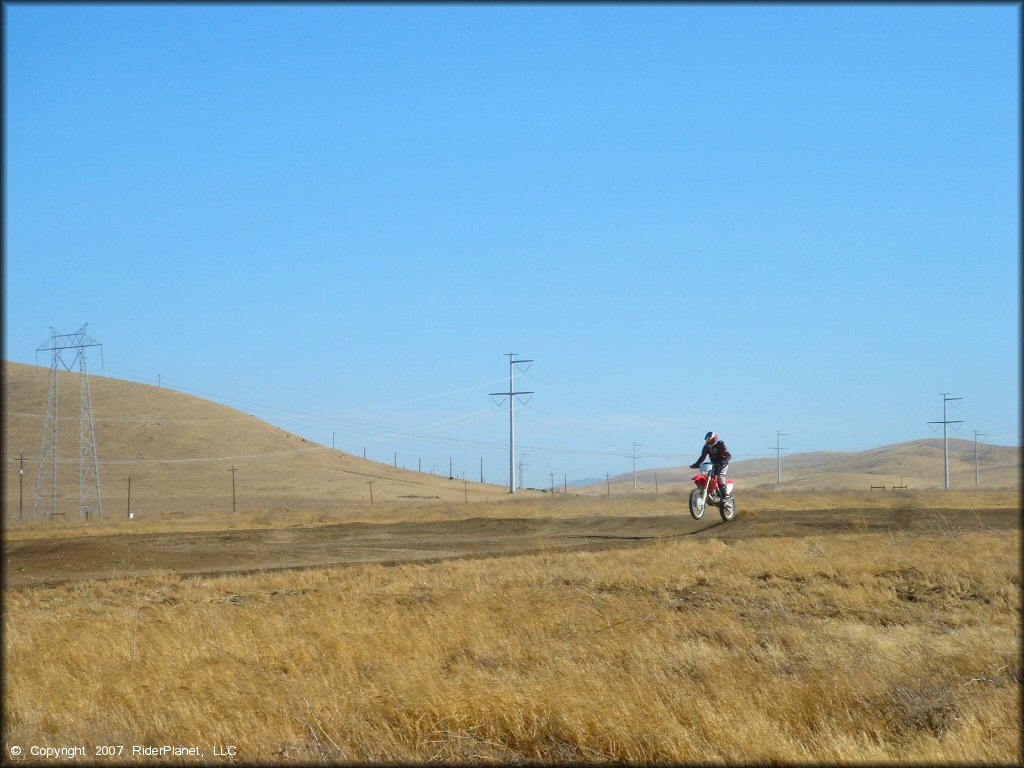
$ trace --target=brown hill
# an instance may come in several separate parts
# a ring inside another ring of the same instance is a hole
[[[944,485],[943,440],[925,439],[890,445],[859,452],[814,452],[782,457],[782,483],[778,484],[778,463],[775,457],[732,462],[728,476],[746,490],[855,490],[867,491],[876,486],[892,487],[905,485],[911,490],[942,489]],[[1021,447],[978,444],[978,470],[981,487],[1002,490],[1020,490]],[[975,447],[973,441],[952,437],[949,441],[950,487],[956,489],[973,489],[975,485]],[[659,491],[687,490],[692,487],[691,477],[696,473],[686,466],[637,471],[638,490],[653,491],[656,483]],[[611,479],[612,492],[632,489],[633,477],[630,472]],[[606,483],[598,483],[580,490],[585,493],[607,493]]]
[[[128,513],[128,481],[131,476],[131,508],[140,518],[178,512],[222,513],[232,511],[232,466],[235,470],[235,502],[239,511],[282,508],[326,511],[370,504],[371,485],[374,505],[472,501],[507,499],[507,488],[400,469],[366,460],[310,442],[240,411],[178,391],[99,376],[89,376],[98,451],[104,517]],[[49,368],[3,362],[3,395],[4,515],[8,521],[32,515],[49,381]],[[79,517],[80,376],[62,371],[58,373],[58,509],[68,521]],[[19,456],[24,454],[24,475],[19,479]]]

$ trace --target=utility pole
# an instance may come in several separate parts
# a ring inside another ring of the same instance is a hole
[[[981,433],[974,429],[975,456],[976,472],[976,487],[980,487],[979,463],[978,448],[978,440],[979,436],[983,437],[987,436],[987,433]]]
[[[128,488],[127,513],[128,519],[132,519],[130,503],[131,491],[131,474],[128,477]]]
[[[520,456],[519,465],[519,488],[522,489],[524,488],[524,472],[523,470],[524,466],[528,466],[528,462],[526,462],[527,453],[521,452]]]
[[[778,431],[776,432],[777,438],[777,444],[775,449],[777,453],[777,483],[781,484],[781,451],[789,449],[786,448],[781,448],[780,441],[781,436],[788,436],[788,433],[783,433]]]
[[[238,470],[232,465],[231,469],[227,471],[232,473],[232,511],[235,512],[236,510],[236,495],[235,472]]]
[[[532,360],[516,359],[516,353],[505,353],[509,358],[509,373],[510,385],[507,393],[491,393],[491,397],[504,396],[509,398],[509,430],[510,438],[509,463],[510,467],[509,484],[509,492],[514,494],[516,489],[515,476],[515,433],[514,408],[515,396],[533,394],[533,392],[524,391],[516,392],[514,384],[514,372],[516,364],[532,363]]]
[[[377,481],[368,481],[369,490],[370,498],[370,503],[372,507],[374,503],[372,489],[372,485]]]
[[[555,474],[553,470],[549,471],[550,477],[550,491],[553,498],[553,493],[554,493],[553,489],[554,475]]]
[[[452,459],[450,456],[449,465],[449,479],[451,479],[454,477],[452,463]]]
[[[483,462],[483,457],[481,457],[480,460],[480,484],[484,484]]]
[[[637,489],[636,462],[637,457],[636,452],[637,447],[642,447],[642,445],[634,442],[632,443],[633,449],[632,457],[633,463],[633,488],[635,492]]]
[[[332,431],[332,450],[335,449],[335,437],[336,433]]]
[[[950,486],[949,475],[948,448],[948,441],[947,424],[961,424],[963,420],[948,420],[946,406],[948,402],[957,401],[961,401],[963,397],[950,398],[947,393],[939,393],[943,400],[943,421],[939,421],[927,422],[930,424],[943,424],[944,453],[945,475],[945,490],[949,490]]]
[[[610,478],[609,473],[606,472],[606,487],[607,491],[606,495],[610,495]]]
[[[22,520],[23,504],[23,487],[24,465],[24,457],[22,452],[19,457],[19,520]]]

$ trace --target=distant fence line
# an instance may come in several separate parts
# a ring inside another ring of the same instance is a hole
[[[217,462],[248,459],[257,459],[285,455],[291,455],[319,451],[334,451],[321,445],[301,449],[245,455],[183,459],[148,459],[99,461],[102,465],[177,464],[187,464],[205,462]],[[439,475],[437,483],[348,469],[336,468],[336,472],[379,480],[394,484],[413,485],[435,488],[444,477]],[[25,456],[3,456],[4,461],[15,463],[37,461],[39,457]],[[58,464],[78,465],[80,461],[76,459],[57,459]],[[468,483],[465,479],[449,477],[448,479]],[[411,470],[406,470],[403,466],[403,471],[419,474],[427,474]],[[488,485],[481,482],[480,485]]]
[[[110,417],[94,417],[92,421],[101,422],[151,423],[174,423],[219,422],[224,419],[212,418],[207,418],[185,419],[174,417],[132,418]],[[40,419],[44,418],[44,414],[40,414],[21,412],[12,412],[8,411],[3,414],[5,416],[13,416],[39,418]],[[79,421],[80,417],[78,414],[73,416],[59,416],[58,420]]]
[[[206,462],[226,461],[248,459],[256,459],[284,455],[289,455],[305,453],[323,449],[316,447],[285,451],[278,451],[255,454],[214,457],[183,458],[173,459],[115,459],[101,460],[97,463],[104,465],[151,464],[160,464]],[[80,464],[80,459],[57,459],[56,464]],[[5,456],[4,461],[19,462],[22,457],[12,456]],[[25,456],[24,461],[38,461],[38,457]]]

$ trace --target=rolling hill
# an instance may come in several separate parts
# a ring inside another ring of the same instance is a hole
[[[782,484],[778,483],[778,465],[776,457],[733,461],[728,475],[740,488],[751,490],[869,490],[874,486],[906,485],[910,490],[942,489],[944,485],[943,440],[938,438],[905,442],[857,452],[812,452],[782,457]],[[980,444],[978,452],[978,470],[981,487],[1002,490],[1020,489],[1021,448]],[[975,488],[975,449],[973,441],[951,437],[949,441],[950,485],[953,489]],[[658,489],[668,491],[689,490],[694,471],[685,466],[637,472],[638,489],[653,490],[657,482]],[[612,492],[628,487],[632,491],[633,475],[628,473],[610,479]],[[578,490],[585,493],[607,493],[606,483],[599,482]]]
[[[131,510],[146,516],[180,512],[232,512],[232,476],[235,480],[235,502],[239,511],[277,508],[326,510],[370,504],[371,485],[375,504],[450,502],[508,499],[507,487],[469,482],[392,467],[321,446],[269,424],[247,413],[178,391],[106,377],[89,376],[99,460],[104,513],[125,515],[128,507],[128,483],[131,476]],[[23,517],[31,517],[48,392],[49,368],[4,361],[3,370],[4,519],[17,519],[20,494]],[[66,519],[79,518],[79,374],[58,372],[58,512],[65,511]],[[23,486],[19,486],[19,455],[25,456]]]

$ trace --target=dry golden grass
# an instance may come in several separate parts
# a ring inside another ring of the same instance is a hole
[[[844,534],[832,537],[666,541],[638,549],[538,555],[391,567],[370,566],[184,580],[169,574],[7,592],[4,618],[5,704],[4,740],[7,745],[85,744],[87,757],[101,744],[199,745],[210,763],[214,745],[233,745],[243,763],[407,761],[847,762],[882,761],[1021,763],[1020,533],[953,533]]]

